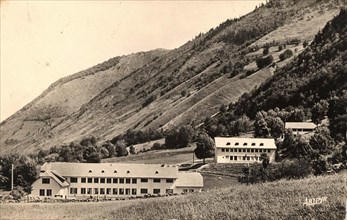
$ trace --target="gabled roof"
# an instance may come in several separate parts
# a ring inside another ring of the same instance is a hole
[[[216,148],[235,148],[264,149],[276,149],[276,147],[274,139],[270,138],[250,138],[230,137],[215,137],[215,142]]]
[[[203,178],[201,174],[197,172],[179,172],[179,177],[176,182],[176,187],[203,187]]]
[[[318,126],[312,122],[286,122],[285,124],[285,128],[288,129],[314,129]]]
[[[157,164],[131,164],[109,163],[79,163],[54,162],[50,163],[45,163],[40,169],[45,171],[50,170],[60,175],[66,177],[125,177],[162,178],[178,178],[178,166],[173,165]]]
[[[50,170],[49,170],[45,171],[46,172],[40,174],[40,177],[50,177],[56,181],[59,185],[63,187],[68,186],[69,186],[69,184],[64,177],[61,176],[55,172]]]

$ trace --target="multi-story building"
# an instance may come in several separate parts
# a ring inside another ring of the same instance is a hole
[[[153,164],[128,164],[106,163],[75,163],[56,162],[52,163],[45,163],[41,168],[40,175],[38,179],[33,183],[30,197],[41,198],[49,197],[54,198],[70,198],[123,197],[138,196],[150,194],[168,194],[179,193],[200,192],[203,186],[203,178],[200,173],[194,172],[179,172],[177,165]]]
[[[247,138],[225,137],[215,137],[215,159],[217,163],[248,163],[261,162],[260,158],[261,154],[265,153],[269,156],[270,163],[275,161],[275,157],[276,147],[274,139],[268,138]]]
[[[309,133],[313,133],[317,126],[317,125],[312,122],[287,122],[285,123],[285,127],[286,129],[290,129],[292,130],[294,135],[304,135]]]

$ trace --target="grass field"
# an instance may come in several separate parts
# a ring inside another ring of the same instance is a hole
[[[195,148],[196,147],[187,147],[187,148],[168,150],[158,150],[150,151],[133,155],[131,155],[124,157],[117,157],[113,158],[103,159],[102,162],[111,163],[145,163],[147,164],[152,163],[163,164],[161,163],[170,164],[179,164],[189,162],[191,163],[193,159],[193,152]]]
[[[314,177],[300,180],[282,181],[249,186],[243,185],[237,185],[221,189],[209,190],[206,192],[184,196],[180,196],[137,200],[115,201],[94,203],[35,203],[1,204],[1,219],[244,219],[242,220],[252,219],[344,219],[346,214],[345,208],[346,204],[346,175],[337,175]],[[306,198],[311,199],[320,197],[327,197],[327,200],[320,204],[309,206],[304,205]]]

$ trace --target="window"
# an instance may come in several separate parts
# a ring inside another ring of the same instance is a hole
[[[106,191],[107,196],[108,195],[111,194],[111,188],[107,188]]]
[[[230,156],[230,160],[233,160],[233,156]]]
[[[52,196],[52,189],[47,189],[46,192],[46,196]]]
[[[92,188],[88,188],[87,190],[87,194],[92,194]]]
[[[81,178],[81,183],[86,183],[86,178]]]
[[[118,193],[118,189],[117,188],[113,188],[113,195],[117,195]]]
[[[188,191],[188,189],[183,189],[183,193],[187,193]]]
[[[100,188],[100,194],[104,195],[105,193],[105,189],[104,188]]]
[[[114,173],[117,173],[117,170],[114,170]]]
[[[148,179],[146,178],[141,178],[141,182],[148,182]]]
[[[42,184],[50,184],[50,178],[43,178],[42,180]]]
[[[125,191],[126,195],[130,195],[130,189],[128,188],[127,187]]]
[[[160,183],[161,182],[159,178],[154,178],[153,181],[155,183]]]
[[[223,151],[221,152],[225,152],[225,148],[220,149]]]
[[[70,180],[71,183],[77,183],[78,182],[76,177],[71,177]]]
[[[77,188],[70,188],[70,194],[77,194]]]
[[[243,152],[246,152],[246,149],[243,149]]]
[[[99,192],[98,188],[94,188],[94,194],[97,194],[95,195],[99,194]]]
[[[247,149],[247,152],[250,152],[250,149]]]
[[[100,178],[100,183],[105,183],[105,178]]]
[[[226,144],[227,146],[230,145],[230,142],[227,142]]]
[[[136,184],[137,183],[137,179],[135,178],[132,179],[132,184]]]
[[[133,195],[136,195],[137,194],[137,190],[138,189],[134,188],[131,190],[131,194]]]
[[[130,178],[126,178],[126,184],[130,184],[131,183],[131,179]]]
[[[194,193],[194,189],[190,189],[189,191],[190,193]]]
[[[264,143],[260,143],[260,146],[264,146]]]
[[[128,169],[127,173],[129,174],[130,172]]]
[[[160,194],[160,189],[153,189],[153,194]]]
[[[245,157],[248,159],[246,160],[250,160],[250,156]]]
[[[45,196],[45,190],[44,189],[40,189],[39,192],[40,197],[41,196]]]
[[[253,143],[252,142],[251,146],[255,146],[257,144]]]
[[[172,179],[166,179],[166,183],[173,183],[175,181]]]
[[[111,178],[107,178],[107,183],[111,183],[112,181],[112,179]]]
[[[113,178],[113,183],[118,183],[118,179],[117,178]]]
[[[259,149],[260,154],[262,151],[262,149]]]
[[[86,188],[81,188],[81,194],[86,194]]]
[[[237,160],[237,156],[234,156],[234,160]]]
[[[124,189],[122,188],[119,189],[119,194],[122,195],[124,195]]]
[[[251,152],[254,152],[254,149],[251,149]]]
[[[255,152],[258,152],[258,149],[255,149]]]
[[[103,171],[102,169],[101,173],[105,173],[104,169]]]
[[[226,152],[229,152],[229,149],[226,149]]]
[[[124,179],[122,178],[120,178],[119,181],[120,184],[124,184]]]
[[[246,160],[246,156],[243,156],[242,159],[245,160]]]
[[[140,190],[141,194],[147,194],[148,193],[148,189],[141,188],[143,189]]]
[[[229,157],[227,154],[226,158],[228,159]]]
[[[242,152],[242,149],[238,149],[238,152]]]
[[[166,189],[166,194],[173,194],[173,189]]]
[[[247,146],[249,144],[245,143],[244,142],[243,146]]]
[[[268,150],[269,154],[271,151],[269,148]]]
[[[230,149],[230,152],[234,152],[234,149]]]
[[[89,173],[92,173],[92,170],[89,170]]]
[[[92,183],[92,178],[88,178],[88,183]]]
[[[99,178],[94,178],[94,183],[99,183]]]
[[[237,142],[236,141],[235,146],[238,146],[240,144]]]

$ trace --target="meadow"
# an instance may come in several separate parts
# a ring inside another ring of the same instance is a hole
[[[244,219],[344,219],[346,216],[346,174],[340,174],[336,175],[314,177],[298,180],[282,180],[275,182],[253,185],[236,185],[220,189],[210,189],[198,194],[184,195],[168,197],[119,201],[84,203],[31,203],[1,204],[1,215],[0,219]],[[308,199],[319,198],[326,197],[327,199],[320,204],[309,206],[302,204]]]

